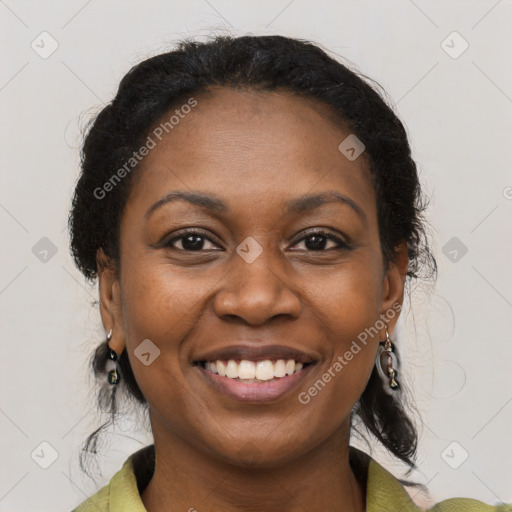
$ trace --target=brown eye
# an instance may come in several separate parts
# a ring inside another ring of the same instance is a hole
[[[201,231],[193,230],[189,230],[181,233],[169,240],[164,246],[181,251],[194,252],[200,252],[204,250],[217,250],[217,245]],[[326,250],[345,249],[351,249],[350,245],[340,238],[326,231],[319,230],[310,232],[298,242],[294,245],[304,242],[307,251],[325,252]],[[204,247],[208,243],[212,244],[214,247]],[[181,247],[175,245],[179,242],[181,243]],[[329,247],[329,243],[334,245]]]
[[[328,232],[319,230],[317,231],[309,232],[307,236],[302,238],[298,243],[305,241],[305,246],[308,251],[324,251],[327,249],[349,249],[350,247],[347,243],[340,238]],[[329,242],[334,243],[334,247],[326,247]]]
[[[196,252],[204,250],[206,241],[212,244],[214,243],[203,233],[199,231],[192,231],[183,232],[179,235],[174,237],[165,244],[168,247],[182,251],[196,251]],[[181,242],[181,248],[175,246],[175,242]],[[212,249],[207,247],[206,250],[210,250]]]

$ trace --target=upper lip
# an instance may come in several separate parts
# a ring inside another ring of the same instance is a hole
[[[240,344],[238,345],[232,345],[206,352],[193,358],[194,363],[206,361],[225,360],[241,360],[260,361],[270,359],[293,359],[298,362],[307,363],[317,362],[315,358],[298,349],[281,345],[254,345]]]

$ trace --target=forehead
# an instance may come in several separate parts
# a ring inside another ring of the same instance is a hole
[[[193,95],[197,104],[192,108],[180,110],[180,105],[175,106],[155,124],[150,134],[156,144],[138,166],[130,200],[134,207],[147,208],[171,190],[206,191],[223,198],[236,209],[254,205],[270,207],[279,205],[293,198],[326,190],[337,190],[369,209],[373,208],[374,194],[364,154],[351,162],[337,147],[351,133],[330,107],[316,100],[302,98],[285,91],[265,92],[213,87],[208,91]],[[153,133],[174,114],[172,129],[167,124],[160,141]]]

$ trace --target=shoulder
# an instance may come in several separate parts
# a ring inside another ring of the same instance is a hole
[[[142,449],[128,457],[121,468],[111,479],[109,483],[83,502],[71,512],[146,512],[140,496],[139,489],[142,489],[149,479],[151,475],[145,474],[137,478],[137,472],[135,466],[140,468],[140,462],[149,461],[150,464],[154,459],[154,447],[152,445]],[[141,468],[146,470],[146,465]]]
[[[367,512],[379,512],[391,510],[399,510],[402,512],[417,512],[426,511],[414,503],[400,481],[382,466],[373,459],[370,459],[368,474],[367,489]],[[489,505],[478,500],[467,498],[451,498],[438,503],[428,508],[426,512],[512,512],[512,504],[507,504],[503,503],[496,505]]]
[[[107,484],[92,496],[87,499],[83,502],[76,508],[70,512],[88,512],[109,511],[109,488],[110,484]]]
[[[507,504],[503,503],[498,505],[489,505],[478,500],[466,498],[452,498],[441,502],[428,509],[428,512],[512,512],[512,504]]]

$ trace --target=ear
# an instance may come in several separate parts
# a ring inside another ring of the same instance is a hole
[[[100,247],[97,252],[96,257],[98,272],[98,279],[100,302],[100,310],[103,326],[107,332],[112,329],[112,337],[108,345],[120,355],[125,347],[124,331],[122,317],[121,298],[119,278],[116,266]]]
[[[405,241],[395,247],[395,255],[394,260],[390,263],[383,280],[381,304],[380,314],[386,319],[390,335],[393,331],[399,316],[398,312],[401,311],[404,295],[404,288],[407,275],[408,265],[408,247]],[[385,313],[391,310],[396,312],[392,315]]]

